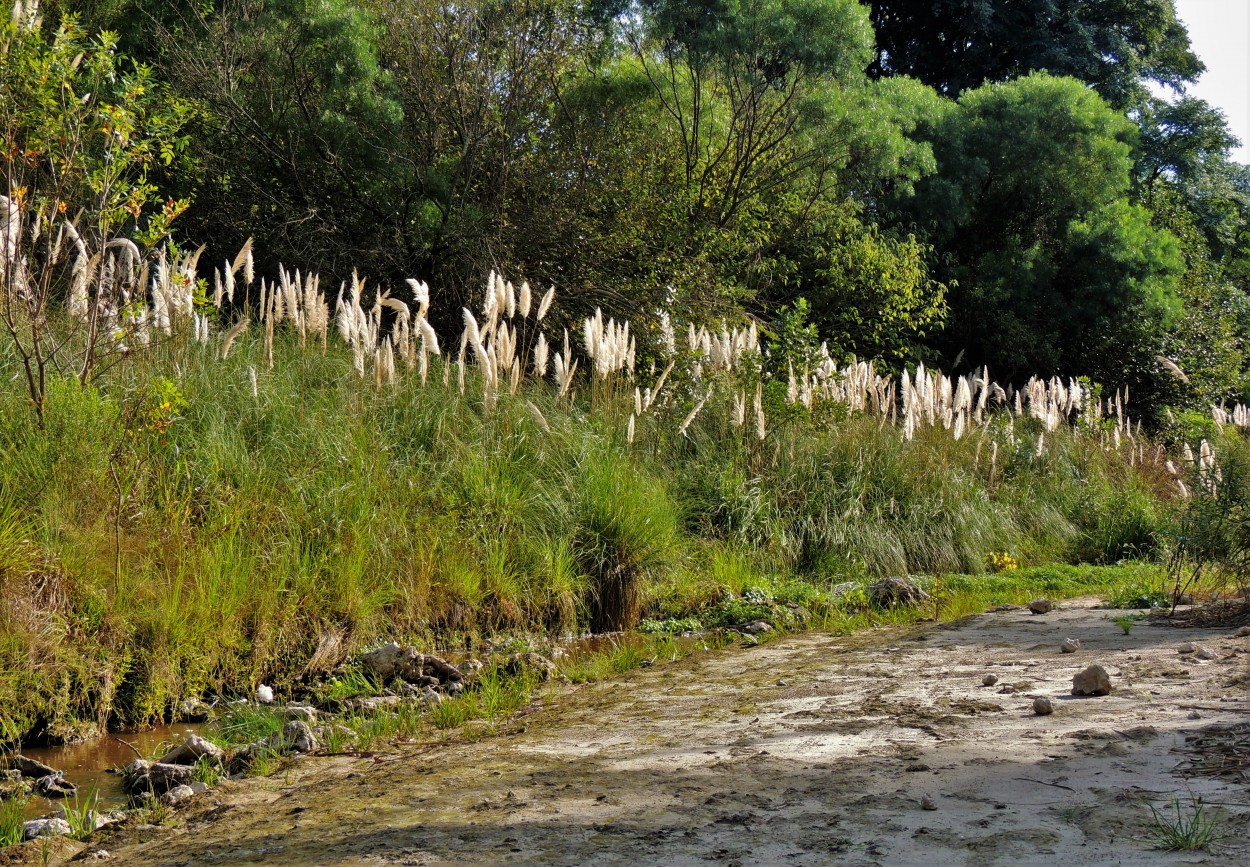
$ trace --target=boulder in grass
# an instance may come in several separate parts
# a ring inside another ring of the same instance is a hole
[[[310,753],[316,751],[319,747],[319,743],[310,726],[305,721],[293,720],[286,723],[282,731],[271,736],[268,740],[268,747],[272,753],[284,755],[291,753]]]
[[[928,594],[921,588],[905,577],[888,577],[871,585],[868,589],[868,597],[870,602],[877,607],[893,607],[901,605],[919,604],[928,598]]]
[[[224,760],[225,754],[223,749],[201,737],[193,734],[187,737],[184,742],[176,747],[158,761],[163,764],[194,765],[202,758],[206,757],[219,764]]]
[[[422,676],[424,667],[424,656],[412,647],[402,647],[393,641],[365,654],[360,658],[360,666],[363,673],[384,683],[397,679],[408,680]]]
[[[195,791],[188,785],[179,785],[164,793],[160,798],[161,803],[167,806],[175,806],[180,802],[187,800],[195,796]]]
[[[1111,678],[1101,665],[1091,665],[1074,676],[1073,681],[1072,694],[1078,696],[1105,696],[1110,694],[1112,690]]]
[[[277,713],[281,716],[289,720],[299,720],[309,723],[313,723],[317,721],[317,715],[318,711],[315,707],[304,705],[289,705],[278,709]]]

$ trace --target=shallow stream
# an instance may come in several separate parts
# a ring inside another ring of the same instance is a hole
[[[65,778],[78,786],[78,802],[84,805],[93,785],[98,793],[100,810],[107,811],[125,806],[127,799],[123,792],[121,774],[109,772],[124,767],[137,758],[136,751],[147,758],[202,728],[202,724],[184,723],[156,727],[142,732],[118,733],[78,744],[43,747],[23,747],[20,754],[64,772]],[[58,810],[64,805],[64,801],[31,796],[25,811],[27,819],[36,818]],[[72,805],[75,799],[71,797],[67,802]]]

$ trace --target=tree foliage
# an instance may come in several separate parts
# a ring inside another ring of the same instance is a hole
[[[1107,101],[1123,108],[1135,103],[1147,82],[1177,86],[1195,80],[1204,68],[1190,48],[1187,32],[1177,17],[1173,0],[871,0],[872,18],[877,40],[877,53],[871,69],[874,75],[905,75],[914,77],[953,97],[985,83],[1002,82],[1044,69],[1055,75],[1075,77],[1094,86]]]
[[[1132,352],[1175,319],[1178,309],[1173,283],[1181,267],[1175,238],[1152,227],[1148,211],[1128,201],[1133,125],[1076,80],[1038,74],[969,91],[930,128],[938,163],[936,174],[920,183],[916,197],[899,201],[901,210],[927,231],[943,261],[942,278],[957,287],[951,294],[952,316],[943,339],[952,354],[966,350],[972,363],[988,363],[998,376],[1016,378],[1033,374],[1089,374],[1113,382],[1123,382],[1122,361],[1132,362]]]

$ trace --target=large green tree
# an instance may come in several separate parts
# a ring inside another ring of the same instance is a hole
[[[941,259],[940,276],[952,285],[950,321],[942,341],[951,355],[964,351],[973,364],[988,363],[995,375],[1017,380],[1032,374],[1089,374],[1111,384],[1131,381],[1180,311],[1174,284],[1181,265],[1175,237],[1152,227],[1149,212],[1128,199],[1134,126],[1077,80],[1036,74],[1012,82],[989,85],[967,92],[928,129],[938,161],[937,173],[921,182],[914,197],[900,200],[900,209],[928,234]]]
[[[878,46],[871,72],[876,75],[909,75],[953,97],[984,83],[1006,81],[1040,69],[1091,83],[1107,100],[1122,108],[1137,102],[1146,81],[1177,86],[1196,79],[1204,67],[1190,49],[1187,32],[1177,17],[1173,0],[871,0],[872,18]]]

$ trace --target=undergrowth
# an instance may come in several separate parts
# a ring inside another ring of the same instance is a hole
[[[1040,452],[1028,418],[957,440],[940,427],[924,427],[909,441],[868,417],[778,414],[763,444],[734,428],[715,396],[683,432],[677,427],[690,405],[639,421],[633,444],[624,433],[632,396],[603,389],[558,397],[546,388],[501,395],[488,411],[472,384],[462,396],[434,359],[428,387],[361,388],[348,354],[299,351],[280,333],[270,369],[260,341],[243,334],[226,360],[189,341],[138,358],[89,387],[54,378],[40,430],[6,356],[0,362],[0,743],[174,717],[186,696],[248,695],[263,681],[279,690],[328,672],[361,647],[389,637],[433,647],[448,637],[527,631],[558,634],[647,624],[658,632],[725,627],[758,617],[791,629],[807,624],[844,628],[897,615],[858,611],[865,583],[888,575],[972,573],[957,582],[968,611],[991,600],[1017,601],[1029,582],[1081,582],[1066,572],[1030,572],[1027,567],[1058,561],[1114,562],[1127,554],[1150,554],[1170,519],[1168,486],[1088,436],[1064,428],[1047,433]],[[1007,552],[1024,567],[1010,577],[981,574],[990,552]],[[447,720],[495,713],[454,702],[435,712]],[[236,721],[264,737],[274,720]],[[361,684],[331,685],[328,692],[360,693]]]

